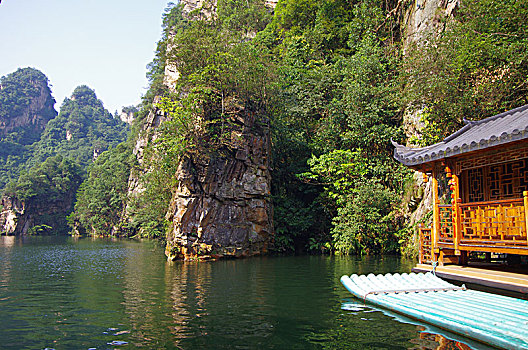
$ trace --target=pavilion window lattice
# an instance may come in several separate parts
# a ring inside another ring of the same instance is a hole
[[[420,248],[419,253],[419,263],[431,263],[433,260],[431,252],[432,252],[432,229],[430,228],[422,227],[420,224],[419,231]]]
[[[463,201],[467,203],[519,198],[523,198],[523,191],[528,191],[528,158],[514,161],[465,170],[463,176],[465,185],[463,189]]]

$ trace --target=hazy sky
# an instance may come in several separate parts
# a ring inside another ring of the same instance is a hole
[[[58,111],[64,99],[70,96],[75,87],[84,84],[95,90],[98,97],[111,113],[122,107],[139,103],[141,95],[145,93],[148,84],[145,76],[146,65],[153,59],[157,41],[161,38],[161,16],[169,1],[165,0],[0,0],[0,76],[4,76],[22,67],[32,67],[41,70],[49,79],[53,95],[58,103],[54,106]]]

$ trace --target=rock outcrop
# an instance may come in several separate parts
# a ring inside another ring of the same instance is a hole
[[[153,102],[153,107],[143,123],[142,129],[136,140],[133,153],[138,161],[139,167],[135,169],[133,169],[130,175],[128,183],[128,193],[129,197],[138,195],[143,192],[144,188],[140,178],[150,170],[145,168],[145,151],[148,144],[156,139],[158,135],[157,130],[161,123],[167,120],[167,116],[155,106],[159,103],[160,98],[156,97]],[[125,219],[127,219],[129,210],[125,208]]]
[[[47,201],[43,202],[28,200],[30,201],[22,201],[15,197],[5,196],[1,198],[2,211],[0,213],[0,234],[7,235],[48,234],[65,234],[68,230],[65,213],[71,212],[74,202],[74,191],[71,191],[68,196],[59,200],[51,202]]]
[[[238,119],[238,130],[232,130],[232,138],[236,140],[236,148],[217,154],[187,157],[180,165],[176,175],[179,184],[166,217],[172,223],[167,238],[166,256],[170,259],[212,258],[248,256],[265,253],[273,233],[272,214],[272,206],[270,196],[270,183],[271,179],[269,166],[270,144],[269,128],[261,126],[254,115],[242,112]]]
[[[25,211],[25,205],[20,201],[12,197],[5,196],[1,198],[2,211],[0,214],[0,233],[8,235],[13,235],[23,231],[22,227],[26,224],[21,222],[20,217],[24,215]]]
[[[228,148],[214,151],[209,150],[199,154],[189,154],[180,164],[175,176],[179,185],[175,189],[165,217],[170,223],[167,239],[166,255],[170,260],[177,259],[239,257],[265,253],[273,235],[272,210],[270,195],[270,187],[271,179],[269,166],[270,144],[270,134],[267,121],[258,120],[257,113],[241,110],[233,120],[231,134],[232,142]],[[129,198],[140,196],[144,189],[141,177],[150,170],[145,168],[145,150],[148,144],[156,139],[158,126],[169,118],[155,107],[158,100],[155,98],[152,110],[146,119],[134,149],[141,170],[133,170],[129,179]],[[213,16],[216,9],[216,1],[192,0],[183,0],[183,17],[190,18],[190,12],[201,10],[206,18]],[[164,83],[172,92],[180,75],[175,64],[168,61],[165,66]],[[277,1],[270,1],[269,7],[274,7]],[[125,221],[129,213],[128,207],[125,211]],[[169,38],[169,51],[172,49]]]
[[[444,18],[452,16],[459,4],[459,0],[415,0],[406,12],[405,16],[404,31],[404,53],[410,45],[423,43],[428,40],[429,35],[436,33],[443,30],[445,23]]]
[[[422,45],[433,36],[443,30],[446,22],[445,18],[453,16],[454,12],[459,5],[459,0],[415,0],[406,13],[404,27],[404,43],[403,50],[405,54],[412,45]],[[427,183],[423,183],[422,177],[421,173],[414,173],[414,192],[423,194],[419,198],[415,198],[418,202],[410,206],[408,216],[408,222],[411,226],[421,221],[428,212],[432,210],[431,181]],[[407,110],[403,117],[403,128],[408,140],[419,139],[421,135],[420,130],[424,127],[421,110]],[[424,191],[418,191],[417,187],[423,187]],[[408,143],[407,146],[413,146]]]

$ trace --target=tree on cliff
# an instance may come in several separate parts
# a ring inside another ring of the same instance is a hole
[[[266,91],[274,69],[270,67],[271,59],[257,49],[248,39],[248,34],[252,35],[265,26],[270,17],[270,13],[261,0],[245,1],[218,1],[216,16],[207,17],[197,10],[183,16],[183,6],[170,6],[164,16],[164,35],[158,46],[156,58],[150,66],[151,91],[145,96],[150,96],[153,91],[165,97],[155,106],[166,114],[169,120],[156,129],[156,141],[149,144],[144,156],[146,173],[142,179],[145,189],[129,206],[133,225],[137,231],[150,235],[163,234],[166,212],[177,181],[173,178],[181,160],[186,157],[198,161],[214,156],[221,156],[235,152],[237,142],[234,130],[241,134],[242,126],[240,113],[258,120],[254,127],[265,127],[269,122],[269,116],[265,110],[268,102]],[[177,67],[179,77],[171,93],[163,85],[163,68],[168,64]]]
[[[169,7],[164,16],[164,34],[149,72],[151,86],[135,127],[137,136],[155,96],[164,96],[157,108],[171,117],[156,132],[156,142],[150,143],[145,154],[150,159],[141,165],[148,175],[141,210],[133,213],[137,227],[163,229],[165,209],[178,181],[173,176],[182,158],[191,154],[198,158],[230,151],[239,110],[254,113],[258,127],[270,122],[273,138],[273,178],[272,189],[275,217],[275,249],[282,252],[301,251],[329,251],[341,253],[379,253],[398,250],[404,220],[398,206],[409,174],[392,157],[390,138],[403,139],[402,114],[411,105],[424,109],[422,115],[426,125],[422,142],[433,142],[456,128],[463,118],[476,119],[526,103],[527,41],[525,20],[526,3],[511,0],[499,2],[489,0],[463,1],[454,21],[446,23],[444,31],[423,43],[404,57],[402,51],[402,18],[410,2],[378,0],[286,0],[279,2],[272,16],[260,1],[219,1],[215,17],[201,14],[199,9],[183,15],[183,4]],[[172,95],[163,82],[167,63],[177,68],[179,75]]]
[[[57,114],[53,107],[55,102],[51,95],[51,92],[48,85],[48,79],[43,73],[36,69],[32,68],[21,68],[16,71],[0,79],[0,118],[4,123],[5,127],[0,130],[0,134],[4,140],[9,134],[9,140],[25,145],[30,144],[38,140],[47,122],[55,117]],[[37,104],[39,99],[44,103]],[[19,119],[19,122],[15,122],[14,119]],[[9,127],[11,123],[16,126]],[[32,105],[34,110],[29,110]]]
[[[395,214],[399,195],[406,172],[393,161],[390,137],[401,137],[401,110],[396,102],[397,88],[394,77],[399,75],[399,31],[395,21],[386,19],[386,14],[398,6],[396,1],[372,1],[285,1],[278,4],[273,21],[257,38],[273,50],[279,66],[278,113],[274,114],[275,134],[273,192],[275,200],[275,212],[284,217],[276,216],[278,249],[288,251],[301,246],[304,250],[349,253],[378,253],[398,249],[396,233],[400,226]],[[380,198],[368,202],[370,196]],[[301,213],[303,219],[296,219]]]
[[[520,106],[528,103],[528,25],[526,21],[528,6],[526,1],[507,0],[501,1],[487,0],[471,1],[461,1],[460,7],[453,18],[448,20],[444,31],[431,37],[428,42],[417,45],[406,58],[405,75],[404,103],[411,104],[423,111],[422,118],[426,126],[423,131],[424,137],[418,142],[424,145],[437,142],[463,126],[463,120],[479,120]]]
[[[406,171],[393,161],[390,137],[403,139],[401,114],[410,104],[423,110],[422,116],[426,126],[421,143],[436,142],[460,127],[463,119],[480,119],[528,103],[527,77],[528,73],[528,32],[525,17],[528,11],[527,2],[510,0],[501,2],[490,0],[462,1],[453,19],[445,22],[445,30],[420,43],[405,57],[401,55],[401,28],[399,19],[407,9],[398,1],[365,0],[361,1],[302,1],[288,0],[279,2],[272,23],[256,37],[275,53],[280,78],[278,105],[279,113],[274,116],[276,144],[274,181],[275,211],[286,218],[276,217],[279,243],[285,242],[285,251],[300,240],[309,248],[326,247],[339,252],[381,252],[397,248],[402,222],[397,204],[406,180]],[[325,215],[316,214],[321,207],[325,209]],[[294,220],[300,214],[308,220]]]
[[[50,157],[44,162],[30,169],[27,173],[23,173],[19,178],[17,182],[8,184],[4,192],[6,196],[17,198],[25,203],[25,210],[23,214],[32,224],[30,230],[35,227],[44,225],[47,228],[45,233],[62,234],[67,233],[68,229],[66,222],[66,217],[73,207],[73,203],[76,192],[82,180],[82,169],[75,162],[60,155]]]

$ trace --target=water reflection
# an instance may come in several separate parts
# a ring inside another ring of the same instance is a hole
[[[387,310],[378,308],[370,304],[366,304],[361,300],[354,298],[349,298],[341,305],[341,309],[353,315],[358,315],[360,319],[365,320],[372,315],[378,314],[379,317],[386,317],[391,318],[403,324],[414,327],[416,332],[416,336],[410,339],[410,343],[415,344],[407,348],[409,349],[436,350],[447,349],[459,349],[463,350],[470,349],[491,350],[495,348],[470,339],[464,338],[458,335],[436,327]]]
[[[170,310],[173,319],[173,323],[170,331],[174,337],[175,345],[179,345],[183,339],[193,334],[193,329],[190,324],[194,318],[207,317],[206,298],[206,294],[211,276],[211,267],[210,263],[185,262],[185,263],[176,262],[174,263],[167,263],[165,274],[165,286],[169,292],[171,305]],[[203,331],[199,329],[200,334]]]
[[[437,347],[447,343],[435,337],[445,333],[419,329],[416,324],[401,322],[377,310],[354,302],[338,280],[343,274],[366,273],[409,272],[415,262],[395,257],[372,258],[313,256],[283,257],[268,257],[210,262],[167,262],[163,254],[163,247],[156,242],[31,237],[22,239],[8,237],[0,241],[0,318],[4,322],[0,338],[1,349],[84,348],[105,349],[109,347],[159,349],[364,349],[368,348],[421,349],[434,343]]]
[[[10,258],[12,253],[12,249],[16,241],[14,236],[0,236],[0,247],[3,247],[0,251],[0,288],[5,288],[9,285],[11,271],[12,267],[12,259]]]
[[[417,345],[411,349],[432,350],[449,350],[453,349],[468,350],[473,349],[468,345],[462,342],[450,339],[444,336],[439,334],[435,334],[427,333],[425,327],[418,326],[417,328],[420,332],[419,337],[411,341]],[[483,349],[482,348],[479,343],[479,348]]]
[[[171,330],[177,345],[195,348],[206,347],[238,346],[247,342],[251,343],[257,338],[265,338],[269,336],[270,323],[265,318],[270,313],[263,310],[267,308],[267,289],[263,282],[265,264],[241,264],[233,260],[214,262],[179,262],[171,263],[165,271],[166,285],[169,290],[172,303],[173,326]]]

